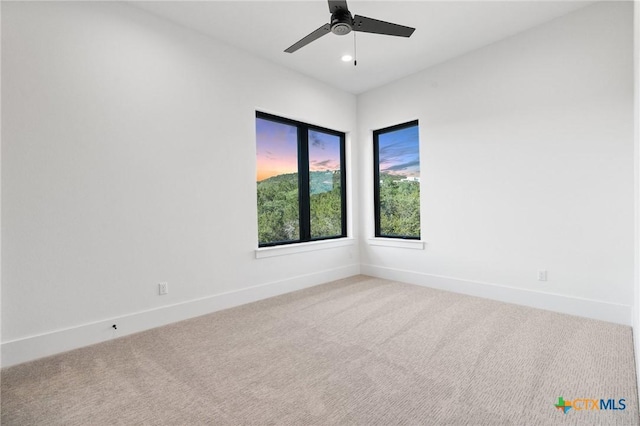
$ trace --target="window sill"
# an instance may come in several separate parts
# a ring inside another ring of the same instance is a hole
[[[341,239],[336,239],[316,241],[301,243],[270,247],[259,248],[255,250],[255,258],[257,259],[307,252],[346,246],[354,245],[354,238],[339,238]]]
[[[426,243],[420,240],[410,240],[391,238],[370,238],[368,241],[369,245],[390,247],[423,250],[425,249]]]

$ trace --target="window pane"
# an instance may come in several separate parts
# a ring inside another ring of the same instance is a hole
[[[344,149],[345,137],[343,133],[256,111],[257,191],[258,238],[260,247],[346,236],[346,198],[344,180]]]
[[[298,139],[297,128],[294,126],[260,118],[256,118],[257,154],[257,199],[259,244],[266,244],[278,242],[295,241],[300,240],[300,232],[298,182]]]
[[[308,133],[309,147],[309,186],[311,235],[312,239],[342,235],[342,199],[341,176],[341,138],[336,135],[329,134],[311,129]]]
[[[383,131],[377,134],[379,182],[379,236],[420,238],[420,174],[418,124],[386,132]]]

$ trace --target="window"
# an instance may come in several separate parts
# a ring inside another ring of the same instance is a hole
[[[258,236],[260,247],[341,237],[346,237],[346,201],[344,160],[345,156],[345,134],[335,131],[263,113],[257,111],[256,118]]]
[[[420,176],[418,120],[378,130],[373,132],[374,152],[374,191],[375,213],[375,237],[385,237],[415,239],[420,239]]]

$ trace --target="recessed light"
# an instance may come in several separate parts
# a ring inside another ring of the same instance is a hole
[[[342,56],[341,59],[344,62],[348,62],[352,60],[354,58],[350,55],[346,54]]]

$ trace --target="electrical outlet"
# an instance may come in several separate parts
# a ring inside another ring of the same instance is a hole
[[[547,281],[547,270],[538,270],[538,281]]]
[[[166,282],[160,282],[158,285],[159,295],[164,295],[168,294],[168,283]]]

